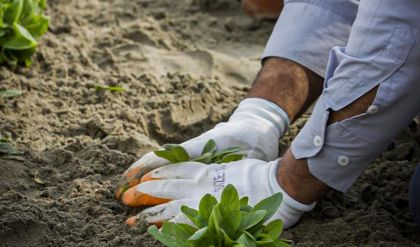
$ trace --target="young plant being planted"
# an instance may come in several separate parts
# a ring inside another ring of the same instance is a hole
[[[32,63],[31,57],[35,52],[38,45],[37,40],[47,32],[49,23],[49,17],[43,14],[46,7],[46,0],[0,0],[0,65],[5,64],[12,66],[23,64],[29,67]]]
[[[288,241],[279,239],[283,229],[283,225],[281,220],[274,220],[266,224],[267,220],[271,218],[278,209],[282,201],[282,194],[278,193],[262,200],[253,207],[248,204],[248,198],[246,197],[240,199],[237,191],[233,185],[228,185],[222,192],[220,203],[214,196],[209,194],[205,195],[200,201],[198,210],[190,208],[182,205],[181,212],[193,222],[193,226],[180,223],[164,222],[160,231],[156,226],[151,226],[148,231],[152,236],[165,245],[171,247],[204,247],[208,246],[219,247],[285,247],[290,246]]]
[[[176,144],[167,144],[163,145],[163,150],[154,151],[154,154],[169,161],[171,163],[178,163],[182,162],[193,161],[202,163],[207,164],[220,163],[226,163],[241,160],[247,155],[240,152],[242,147],[232,147],[222,150],[217,150],[215,140],[210,139],[204,146],[200,156],[195,158],[191,158],[187,151],[180,145]],[[116,193],[117,197],[121,197],[122,194],[126,192],[129,188],[133,186],[126,180],[122,180],[118,187],[119,188]],[[130,175],[134,178],[139,182],[144,174],[142,176],[134,175]],[[136,173],[138,170],[133,169]]]
[[[243,159],[246,155],[240,152],[242,147],[232,147],[222,150],[217,150],[215,140],[210,139],[203,148],[201,155],[193,159],[189,155],[187,151],[180,145],[176,144],[167,144],[163,145],[164,150],[160,150],[153,152],[158,156],[166,159],[172,163],[176,163],[190,161],[194,161],[203,163],[207,164],[218,163],[218,164],[231,162],[236,161]]]

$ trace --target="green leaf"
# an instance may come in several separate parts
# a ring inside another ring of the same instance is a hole
[[[220,151],[218,151],[215,153],[215,157],[221,156],[223,157],[228,154],[235,153],[241,151],[241,147],[231,147]]]
[[[200,201],[199,206],[199,212],[198,210],[199,215],[203,217],[205,221],[209,221],[211,213],[213,210],[213,209],[218,202],[216,198],[210,194],[205,194]]]
[[[282,220],[279,219],[271,221],[264,229],[263,232],[270,235],[273,239],[278,239],[280,236],[283,230],[283,224]]]
[[[278,209],[279,208],[283,198],[281,193],[277,193],[275,194],[262,200],[254,206],[251,212],[254,212],[259,210],[263,210],[267,211],[267,212],[264,218],[264,222],[271,218]]]
[[[258,246],[264,245],[265,247],[268,244],[274,243],[274,241],[271,235],[262,233],[258,233],[260,234],[257,234],[257,238],[256,242]]]
[[[194,223],[197,225],[195,221],[196,216],[198,215],[198,211],[189,207],[185,205],[184,205],[182,206],[181,207],[181,212]]]
[[[247,212],[251,212],[253,208],[249,205],[243,205],[245,206],[241,206],[240,211]]]
[[[38,4],[39,6],[38,7],[43,10],[46,8],[47,4],[46,5],[46,0],[38,0]]]
[[[225,188],[222,192],[220,204],[226,209],[229,210],[239,210],[240,208],[240,204],[239,195],[236,189],[233,185],[230,184],[225,187]]]
[[[33,36],[22,26],[18,24],[14,23],[13,26],[14,33],[12,37],[7,41],[5,42],[3,46],[5,49],[18,50],[23,50],[33,48],[37,46],[37,43]]]
[[[5,50],[9,52],[10,54],[8,56],[17,62],[14,62],[17,64],[18,61],[23,62],[24,62],[26,66],[28,66],[32,63],[31,56],[36,52],[36,48],[28,48],[30,49],[20,50]]]
[[[198,229],[188,224],[180,223],[175,224],[177,225],[185,230],[190,236],[195,233]]]
[[[227,247],[234,246],[235,244],[235,242],[233,241],[229,235],[224,229],[220,229],[220,230],[223,235],[223,247]]]
[[[46,4],[46,0],[2,0],[0,4],[0,65],[5,64],[13,67],[19,64],[23,64],[28,67],[32,64],[32,56],[35,52],[38,44],[37,40],[48,31],[49,17],[43,14]]]
[[[15,89],[8,89],[4,90],[0,90],[0,98],[12,98],[20,96],[23,94],[22,91]]]
[[[10,139],[5,137],[0,136],[0,143],[10,143]]]
[[[230,184],[226,186],[222,192],[220,203],[216,206],[218,207],[222,217],[220,223],[221,226],[228,235],[234,235],[236,231],[239,227],[241,220],[240,205],[239,196],[237,191],[233,185]]]
[[[23,4],[23,0],[13,0],[6,10],[3,19],[5,23],[11,26],[15,24],[20,17],[22,12]]]
[[[247,156],[244,154],[228,154],[218,161],[216,162],[220,164],[223,163],[227,163],[241,160],[245,157]]]
[[[196,242],[202,240],[207,234],[208,227],[204,227],[198,230],[192,235],[187,239],[187,241],[192,242]]]
[[[182,162],[189,161],[190,159],[188,152],[180,145],[176,144],[167,144],[163,145],[163,147],[165,150],[160,153],[168,157],[163,157],[163,158],[167,159],[173,163],[177,163]],[[155,154],[159,156],[160,157],[162,157],[157,154],[155,150]]]
[[[189,154],[187,152],[182,146],[179,145],[170,150],[171,154],[177,158],[178,162],[185,162],[190,160]]]
[[[213,154],[216,150],[216,144],[214,140],[212,139],[210,139],[205,145],[203,148],[202,153],[203,154],[207,153],[211,153]]]
[[[240,227],[238,227],[242,230],[247,230],[252,227],[262,222],[267,212],[266,210],[256,210],[258,211],[248,212],[250,213],[245,212],[241,212],[241,218]]]
[[[243,206],[247,206],[249,202],[249,197],[244,197],[240,199],[240,205]]]
[[[215,152],[212,158],[212,163],[227,163],[232,161],[239,160],[246,156],[247,155],[241,154],[236,154],[239,156],[234,156],[230,158],[229,158],[222,162],[223,159],[227,156],[229,156],[238,152],[241,150],[241,147],[232,147],[219,151]]]
[[[223,219],[220,210],[219,205],[218,205],[214,207],[213,208],[209,218],[209,229],[211,230],[215,230],[216,233],[218,229],[219,229]]]
[[[29,19],[33,16],[33,12],[35,7],[33,0],[22,0],[23,4],[21,13],[20,20],[21,23],[25,23],[25,20]]]
[[[206,164],[210,164],[212,159],[213,154],[211,153],[205,153],[201,155],[194,159],[194,161]]]
[[[170,222],[164,222],[163,225],[162,232],[168,233],[172,235],[175,239],[180,240],[184,242],[194,233],[190,233],[190,230],[185,228],[185,226],[182,227],[180,224],[178,224]],[[165,228],[165,232],[164,230]]]
[[[154,151],[154,154],[159,157],[166,159],[170,162],[173,163],[177,163],[178,161],[177,157],[174,156],[171,151],[161,150],[156,150],[158,151]]]
[[[175,148],[181,145],[177,144],[174,144],[168,143],[169,144],[165,144],[161,147],[168,151],[170,151]]]
[[[123,92],[127,91],[121,86],[110,86],[96,85],[95,88],[96,91],[104,91],[104,90],[112,92]]]
[[[50,18],[46,16],[40,15],[36,16],[31,17],[31,23],[25,25],[25,27],[32,35],[35,39],[38,39],[48,31],[48,29]],[[114,86],[109,89],[111,91],[121,92],[126,90],[123,88],[118,86]]]
[[[235,241],[238,243],[242,246],[247,247],[257,247],[256,242],[255,240],[251,238],[248,234],[244,233],[240,235],[240,237]]]
[[[223,234],[220,230],[223,218],[219,208],[220,203],[219,205],[215,206],[212,211],[209,219],[208,226],[208,230],[209,234],[211,234],[214,241],[214,242],[220,246],[224,238]]]
[[[196,216],[194,221],[196,225],[198,228],[202,228],[208,226],[209,220],[204,218],[204,217],[199,214],[199,215]]]
[[[221,228],[222,229],[230,236],[235,236],[240,224],[241,220],[241,212],[238,210],[230,210],[224,207],[220,204],[218,204],[219,209],[222,216],[222,220],[220,224]]]
[[[252,233],[254,235],[252,236],[257,236],[262,233],[263,233],[263,231],[265,227],[263,224],[258,224],[253,227],[249,229],[248,228],[248,232]]]
[[[15,147],[15,146],[9,143],[5,142],[0,142],[0,156],[1,154],[12,155],[21,155],[24,153],[20,151]]]
[[[188,246],[182,242],[182,241],[175,238],[168,233],[167,234],[167,229],[164,222],[164,226],[162,228],[162,232],[158,231],[160,230],[155,226],[154,225],[148,228],[148,233],[152,235],[152,236],[163,244],[169,247],[183,247]],[[163,233],[163,231],[165,228],[165,233]]]
[[[269,246],[274,247],[289,247],[292,245],[282,240],[274,240],[274,242]]]

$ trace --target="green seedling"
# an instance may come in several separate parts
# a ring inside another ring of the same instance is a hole
[[[208,246],[219,247],[286,247],[291,245],[288,241],[279,239],[283,229],[283,225],[281,220],[275,220],[265,224],[274,214],[278,209],[282,201],[282,194],[278,193],[262,200],[253,207],[248,204],[248,198],[244,197],[240,199],[237,191],[233,185],[228,185],[222,192],[220,203],[214,196],[209,194],[205,195],[200,201],[198,210],[190,208],[182,205],[181,212],[193,222],[193,226],[180,223],[164,222],[160,231],[156,226],[152,226],[147,230],[151,235],[166,246],[173,247],[206,247]]]
[[[0,98],[14,98],[22,95],[23,94],[22,91],[15,89],[0,89]]]
[[[189,155],[187,151],[180,145],[176,144],[167,144],[163,145],[164,150],[159,150],[154,152],[157,156],[166,159],[172,163],[176,163],[190,161],[194,161],[203,163],[207,164],[218,163],[218,164],[231,162],[236,161],[243,159],[246,155],[240,152],[242,147],[233,147],[222,150],[217,150],[215,140],[210,139],[203,148],[201,155],[193,159]]]
[[[23,152],[19,151],[15,146],[11,144],[9,139],[2,137],[0,137],[0,158],[5,159],[10,159],[22,161],[23,159],[22,154],[23,156]]]
[[[14,89],[0,89],[0,108],[4,107],[6,105],[5,103],[5,99],[8,99],[17,97],[21,95],[22,95],[22,91]]]
[[[127,91],[121,86],[110,86],[96,85],[95,88],[96,91],[102,91],[119,92],[123,92]]]
[[[38,45],[37,41],[47,32],[49,24],[49,17],[44,15],[44,11],[46,7],[46,0],[0,0],[0,64],[6,64],[11,66],[15,66],[19,64],[23,64],[28,67],[32,64],[32,56],[35,52]]]

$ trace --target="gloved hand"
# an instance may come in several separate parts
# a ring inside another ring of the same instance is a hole
[[[209,193],[220,199],[221,193],[224,187],[229,184],[234,185],[238,191],[240,197],[249,196],[249,204],[253,206],[261,200],[279,192],[283,193],[283,201],[278,211],[271,219],[282,219],[285,228],[292,226],[298,221],[304,212],[308,212],[314,208],[315,203],[308,205],[300,203],[292,198],[280,187],[276,176],[279,160],[268,162],[252,159],[247,159],[225,164],[215,164],[207,165],[196,162],[188,162],[173,164],[156,169],[148,173],[142,178],[142,182],[135,187],[131,188],[125,193],[122,198],[123,203],[129,206],[148,206],[165,203],[145,210],[136,216],[128,219],[127,223],[131,225],[141,218],[151,223],[158,224],[165,220],[169,220],[177,222],[187,223],[190,221],[179,212],[182,205],[186,205],[192,208],[197,208],[200,200],[205,194]]]
[[[278,156],[278,141],[289,126],[289,120],[287,114],[280,107],[269,101],[258,98],[250,98],[242,101],[227,122],[220,123],[212,129],[197,137],[181,144],[189,154],[191,158],[195,158],[199,156],[204,146],[209,139],[213,139],[216,143],[219,150],[235,146],[240,146],[243,152],[247,154],[247,158],[252,158],[269,161],[276,159]],[[169,164],[167,160],[157,156],[152,152],[145,155],[131,166],[122,176],[121,180],[117,187],[116,194],[117,200],[129,188],[134,186],[139,183],[142,176],[148,172],[159,167]]]

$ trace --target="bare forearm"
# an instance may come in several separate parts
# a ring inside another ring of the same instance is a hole
[[[297,118],[318,98],[322,91],[323,78],[301,65],[290,60],[279,58],[268,58],[263,64],[263,66],[247,96],[248,97],[255,97],[267,99],[275,103],[288,113],[291,122]]]
[[[269,58],[264,62],[263,67],[249,92],[248,97],[255,97],[267,99],[279,105],[282,109],[286,111],[291,121],[293,121],[301,115],[316,99],[321,94],[323,86],[323,78],[314,73],[301,65],[289,60],[278,58]],[[321,198],[324,193],[329,190],[329,187],[312,175],[309,171],[306,159],[297,160],[289,149],[283,157],[277,175],[279,183],[286,192],[295,199],[303,203],[310,203]],[[329,122],[331,124],[361,113],[367,109],[374,99],[376,94],[377,88],[375,88],[348,106],[336,112],[331,112]]]

